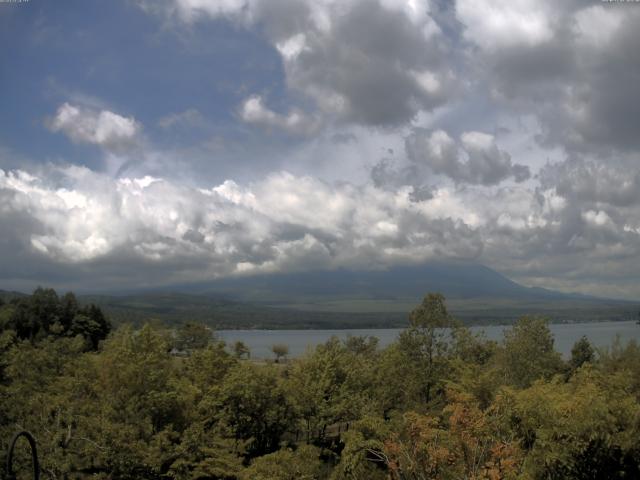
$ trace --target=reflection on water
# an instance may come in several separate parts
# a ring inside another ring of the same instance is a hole
[[[395,340],[401,329],[354,329],[350,330],[224,330],[217,332],[220,338],[230,344],[238,340],[242,341],[250,348],[252,358],[272,358],[271,346],[275,344],[285,344],[289,346],[289,357],[301,356],[308,349],[325,342],[333,335],[343,340],[349,336],[364,336],[368,335],[378,337],[380,347],[386,346]],[[601,347],[609,346],[618,334],[624,343],[632,339],[640,341],[640,326],[632,321],[626,322],[607,322],[564,324],[553,324],[549,326],[554,336],[556,349],[567,357],[575,341],[585,335],[594,346]],[[471,327],[474,332],[484,331],[487,338],[500,341],[503,337],[503,332],[508,326]]]

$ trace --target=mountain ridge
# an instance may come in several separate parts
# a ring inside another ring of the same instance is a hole
[[[467,324],[508,324],[524,314],[544,315],[554,322],[565,322],[636,319],[639,306],[637,302],[601,298],[572,293],[564,293],[537,287],[526,287],[483,265],[431,263],[422,265],[394,267],[384,270],[348,270],[344,269],[238,277],[197,284],[177,285],[173,287],[130,291],[120,295],[107,293],[77,294],[81,303],[95,303],[119,323],[139,323],[155,319],[173,326],[190,320],[206,323],[216,328],[321,328],[365,328],[398,327],[406,325],[408,312],[418,304],[427,293],[438,292],[444,295],[451,312]],[[20,292],[4,292],[9,297],[15,297]]]
[[[352,270],[344,269],[232,277],[211,282],[199,292],[209,294],[222,294],[242,300],[260,300],[262,296],[271,301],[278,299],[290,300],[293,295],[314,297],[319,299],[336,295],[360,296],[369,296],[373,298],[420,298],[427,292],[439,292],[448,298],[473,298],[496,297],[501,298],[576,299],[609,300],[575,293],[566,293],[538,287],[526,287],[484,265],[478,264],[467,264],[439,263],[435,262],[416,266],[402,266],[379,270]]]

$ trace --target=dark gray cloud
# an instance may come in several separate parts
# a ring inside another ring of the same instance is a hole
[[[536,112],[541,120],[544,131],[543,141],[549,144],[558,144],[570,150],[584,152],[607,149],[620,150],[638,149],[640,138],[635,132],[634,123],[640,113],[640,84],[637,80],[640,73],[640,58],[637,54],[637,47],[640,43],[640,32],[637,26],[640,19],[640,10],[631,4],[583,2],[508,2],[503,5],[487,1],[459,0],[458,15],[464,26],[464,34],[473,45],[474,71],[483,79],[498,98],[520,111]]]
[[[614,207],[634,207],[640,205],[640,171],[637,165],[629,165],[621,162],[609,161],[585,160],[581,158],[573,158],[562,163],[547,165],[540,173],[540,182],[543,187],[554,188],[559,194],[573,202],[590,205],[599,204],[607,204]]]
[[[511,177],[517,182],[526,181],[530,176],[530,172],[527,166],[520,164],[513,164],[509,153],[499,149],[493,136],[482,132],[464,132],[457,142],[442,130],[430,131],[422,129],[417,129],[406,138],[406,149],[409,159],[418,165],[427,165],[434,173],[445,175],[457,183],[463,183],[489,185],[495,185]]]
[[[301,52],[295,58],[284,63],[291,85],[316,98],[322,108],[330,112],[334,111],[352,121],[370,125],[398,125],[412,119],[420,109],[431,109],[444,103],[453,92],[454,80],[450,65],[445,62],[447,50],[444,37],[435,31],[427,38],[422,23],[414,23],[401,11],[390,11],[376,2],[358,2],[341,16],[336,15],[330,35],[317,33],[309,35]]]

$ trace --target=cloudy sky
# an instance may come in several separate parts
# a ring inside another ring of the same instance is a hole
[[[640,291],[640,3],[536,0],[136,0],[54,2],[30,0],[0,6],[0,288],[27,289],[39,284],[84,290],[158,286],[201,281],[223,276],[333,268],[382,268],[443,259],[486,264],[522,284],[634,299]]]

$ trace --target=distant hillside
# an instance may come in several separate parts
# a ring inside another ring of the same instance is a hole
[[[305,311],[239,302],[208,295],[194,295],[170,292],[153,292],[142,294],[119,296],[95,295],[79,296],[80,301],[84,303],[94,303],[100,306],[115,324],[127,323],[138,324],[149,321],[157,321],[167,325],[178,325],[188,321],[205,323],[217,329],[292,329],[372,328],[403,327],[407,322],[407,312],[369,312],[365,313],[353,312],[339,312]]]
[[[116,324],[125,323],[138,324],[149,321],[157,321],[167,325],[177,325],[189,320],[205,323],[217,329],[340,329],[406,327],[408,320],[408,313],[418,302],[399,303],[382,300],[347,300],[297,304],[282,304],[278,307],[270,305],[224,301],[204,295],[187,295],[180,293],[149,293],[127,296],[80,296],[81,303],[97,303]],[[629,302],[572,299],[554,300],[520,301],[511,299],[479,298],[471,299],[447,299],[451,313],[468,325],[510,324],[523,315],[544,315],[554,322],[578,322],[635,320],[640,306]]]
[[[445,295],[449,309],[458,318],[469,324],[509,324],[524,314],[545,315],[555,322],[578,322],[610,320],[634,320],[638,318],[639,303],[604,299],[523,286],[483,265],[429,264],[418,266],[395,267],[387,270],[365,271],[340,270],[230,278],[199,285],[176,286],[171,291],[149,291],[120,295],[80,295],[80,300],[85,303],[97,303],[117,323],[127,322],[136,323],[155,320],[168,324],[178,324],[189,320],[207,323],[216,328],[354,328],[401,327],[407,324],[408,312],[418,304],[426,293],[439,292]],[[13,292],[0,292],[8,298],[21,294]]]
[[[493,298],[539,300],[589,298],[579,295],[562,293],[540,288],[529,288],[516,283],[488,267],[480,265],[432,263],[418,266],[407,266],[395,267],[384,270],[356,271],[342,269],[331,271],[320,271],[286,274],[261,275],[223,279],[200,288],[201,292],[223,294],[240,300],[293,303],[298,303],[302,299],[324,300],[338,298],[404,300],[419,300],[427,292],[440,292],[448,298],[470,299],[475,298]]]
[[[15,298],[18,298],[27,296],[27,294],[20,292],[12,291],[0,290],[0,298],[3,302],[7,302]]]

